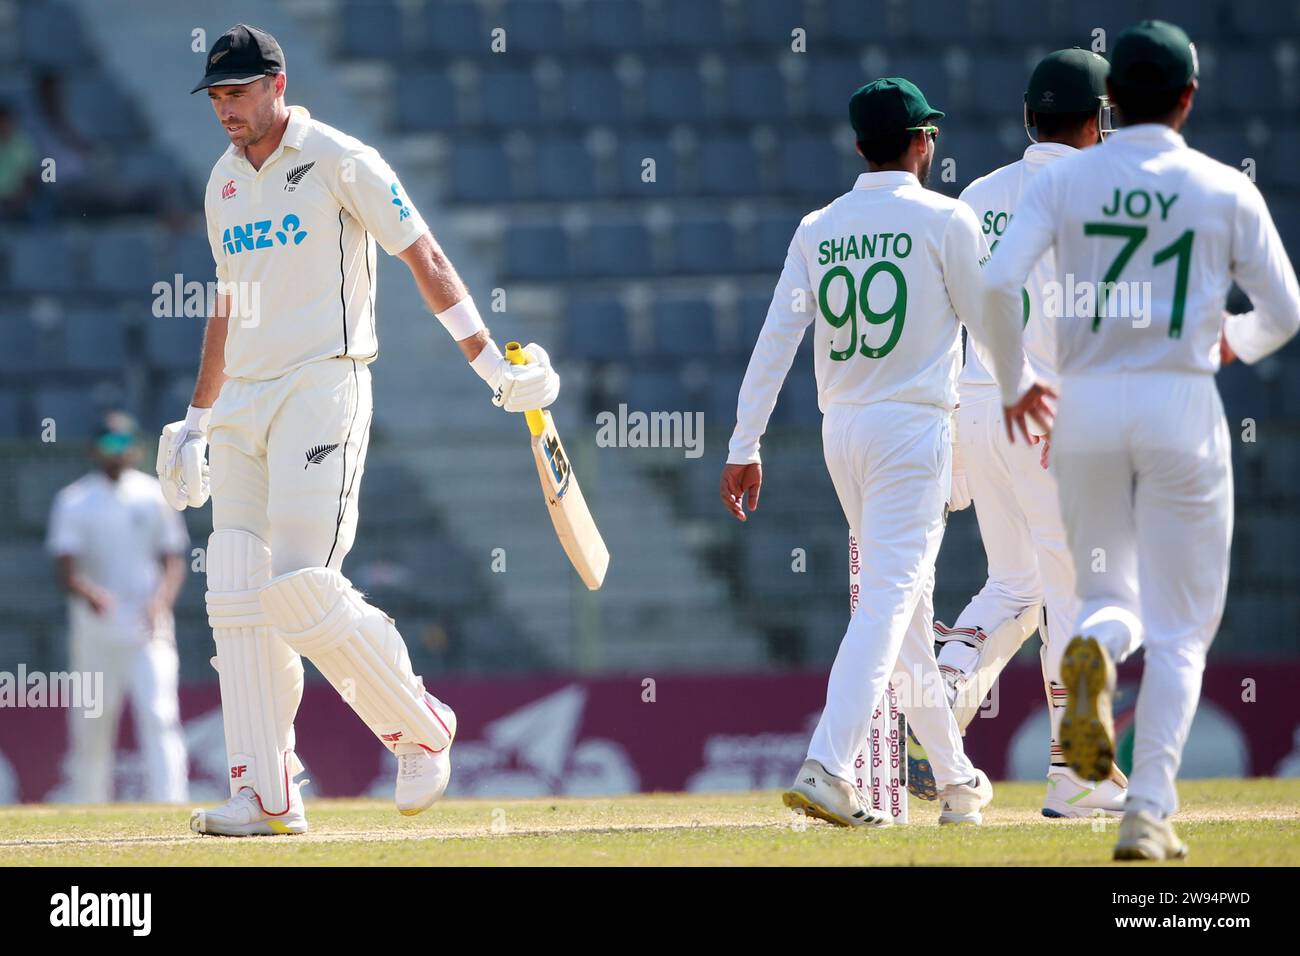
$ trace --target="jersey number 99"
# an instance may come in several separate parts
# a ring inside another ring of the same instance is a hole
[[[891,352],[899,340],[905,323],[907,300],[907,288],[904,276],[896,265],[888,261],[879,261],[869,267],[857,283],[847,266],[838,266],[828,271],[821,281],[818,297],[821,314],[836,331],[849,324],[850,332],[848,343],[844,349],[831,348],[830,356],[833,361],[846,361],[858,354],[874,359],[882,358]],[[869,291],[873,281],[880,273],[888,273],[893,279],[895,295],[892,305],[881,313],[872,309],[869,302]],[[892,323],[886,341],[879,346],[868,346],[866,334],[859,336],[858,327],[859,314],[869,324],[875,326]],[[843,310],[838,314],[833,311],[828,300],[828,291],[833,281],[842,277],[846,286]]]

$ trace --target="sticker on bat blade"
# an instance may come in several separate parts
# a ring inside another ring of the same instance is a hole
[[[556,490],[555,495],[557,499],[562,498],[567,491],[571,475],[571,468],[557,435],[552,432],[545,435],[543,442],[547,461]]]

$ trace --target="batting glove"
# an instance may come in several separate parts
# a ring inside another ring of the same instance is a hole
[[[163,430],[159,443],[156,468],[165,498],[174,509],[182,511],[187,507],[200,507],[207,502],[210,495],[209,472],[206,457],[208,443],[207,438],[211,409],[189,406],[185,420],[168,424]]]

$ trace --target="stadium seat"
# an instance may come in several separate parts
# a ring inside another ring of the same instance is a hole
[[[160,318],[150,316],[144,323],[145,354],[151,367],[169,370],[193,370],[197,368],[203,338],[205,319],[184,316]]]
[[[145,300],[152,299],[154,284],[160,281],[170,282],[173,274],[164,272],[159,235],[154,229],[142,226],[106,227],[95,232],[90,239],[90,269],[89,282],[97,290],[133,295]]]
[[[85,277],[81,244],[65,230],[36,229],[23,231],[11,230],[9,236],[9,274],[13,290],[20,292],[70,292],[80,288]],[[51,262],[60,264],[58,268],[51,268]]]
[[[74,69],[83,66],[94,57],[85,36],[81,22],[73,6],[61,0],[30,0],[17,5],[18,21],[17,25],[18,41],[16,46],[25,62],[36,68]]]
[[[400,10],[396,0],[367,0],[363,3],[355,0],[345,0],[339,12],[339,54],[345,57],[384,59],[400,53],[404,32]]]
[[[567,238],[563,228],[550,224],[512,224],[505,230],[503,268],[507,276],[520,279],[555,279],[567,276],[570,269]]]
[[[674,195],[681,186],[683,178],[679,169],[678,157],[666,137],[630,136],[620,140],[618,148],[618,182],[621,192],[631,198],[640,199],[649,197],[660,198]],[[646,159],[654,159],[655,182],[648,183],[642,181],[643,164]]]
[[[653,307],[655,354],[666,358],[684,359],[702,355],[707,356],[714,354],[718,348],[713,308],[709,302],[691,298],[675,298],[658,300]]]
[[[656,410],[672,410],[680,407],[682,392],[678,375],[675,369],[640,364],[629,370],[622,396],[614,396],[618,401],[626,403],[631,410],[651,411]]]
[[[461,125],[463,119],[459,116],[457,91],[446,69],[415,68],[404,71],[400,83],[395,84],[394,99],[394,114],[397,125],[404,130],[417,131],[457,128]]]
[[[761,192],[757,154],[746,137],[738,136],[711,138],[701,143],[698,154],[699,183],[702,192],[711,195],[753,195]]]
[[[419,14],[418,25],[408,44],[416,53],[458,54],[486,54],[490,48],[490,28],[486,27],[480,13],[480,4],[471,0],[438,0],[438,2],[424,4]]]
[[[674,262],[676,270],[685,273],[720,274],[735,271],[737,263],[735,247],[735,232],[728,221],[713,218],[678,221],[673,233]]]
[[[800,134],[793,133],[780,139],[780,157],[781,185],[785,191],[800,196],[816,197],[824,201],[851,188],[852,182],[841,174],[842,160],[831,138],[823,133]]]
[[[125,331],[121,314],[113,309],[104,308],[95,310],[81,310],[69,312],[63,316],[61,324],[65,359],[70,369],[97,371],[119,370],[126,361]],[[198,353],[196,349],[190,356],[191,363],[197,365]]]
[[[726,76],[727,101],[726,106],[728,115],[742,120],[758,122],[781,122],[787,115],[787,97],[786,82],[775,59],[741,60],[728,64]]]
[[[619,223],[598,223],[592,226],[585,239],[583,256],[574,264],[576,273],[600,276],[622,276],[643,275],[652,264],[651,242],[648,230],[639,223],[623,222]]]
[[[620,124],[624,118],[624,105],[622,87],[613,69],[597,65],[581,64],[565,69],[563,83],[567,121],[577,124]]]
[[[484,18],[484,29],[489,36],[492,29],[499,27],[506,29],[507,52],[545,53],[552,55],[565,52],[569,45],[569,38],[565,26],[565,5],[557,0],[527,0],[527,2],[507,2],[501,10],[501,15],[496,17],[488,13]]]
[[[537,191],[541,198],[559,200],[565,199],[576,200],[594,198],[596,189],[595,165],[591,155],[583,142],[572,139],[543,139],[538,142],[535,160]]]
[[[578,297],[567,304],[563,312],[569,354],[577,358],[600,361],[624,359],[631,350],[624,307],[616,297]]]
[[[506,131],[537,126],[545,121],[542,111],[538,85],[530,70],[495,67],[482,72],[480,78],[480,114],[474,119],[490,127],[498,127]]]
[[[705,117],[704,85],[695,61],[648,64],[645,91],[646,119],[657,122],[702,122]]]
[[[510,166],[503,147],[497,139],[481,140],[457,138],[450,146],[448,198],[453,201],[476,202],[492,202],[524,197],[511,195],[511,183]]]

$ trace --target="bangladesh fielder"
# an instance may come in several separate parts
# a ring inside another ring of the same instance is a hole
[[[961,322],[998,345],[989,361],[1006,395],[1021,394],[1032,381],[1032,373],[1018,344],[1020,316],[981,321],[979,266],[988,249],[971,207],[925,189],[942,113],[930,107],[920,90],[904,78],[884,78],[860,88],[850,100],[849,115],[868,168],[851,191],[801,220],[743,381],[720,494],[728,509],[741,521],[757,506],[762,477],[759,444],[800,341],[809,325],[814,326],[815,361],[826,463],[852,533],[861,549],[860,597],[830,673],[826,704],[795,782],[783,797],[787,805],[842,826],[885,826],[890,818],[865,805],[852,782],[854,757],[863,747],[872,714],[892,679],[910,724],[932,763],[942,805],[941,823],[978,822],[993,790],[964,754],[959,728],[942,692],[932,641],[932,571],[942,536],[950,481],[950,413],[956,404]]]
[[[221,294],[208,322],[193,401],[185,419],[163,430],[157,470],[175,508],[201,506],[211,491],[214,530],[207,549],[207,608],[215,639],[232,797],[219,808],[194,811],[190,827],[198,833],[229,835],[300,833],[308,828],[298,787],[293,724],[303,688],[302,656],[311,661],[397,759],[396,808],[408,816],[428,808],[446,789],[457,717],[413,672],[405,644],[392,619],[368,603],[340,571],[357,531],[357,504],[372,414],[369,364],[377,357],[375,302],[376,242],[408,266],[428,308],[437,315],[500,406],[511,412],[545,407],[557,397],[560,382],[543,350],[530,344],[532,365],[511,366],[491,339],[468,293],[389,166],[374,149],[284,103],[286,79],[282,50],[271,35],[240,23],[213,44],[201,83],[231,144],[214,166],[205,194],[207,225]]]
[[[1064,648],[1071,636],[1079,601],[1074,596],[1074,570],[1060,517],[1055,480],[1047,468],[1047,440],[1013,444],[1007,440],[996,383],[972,348],[959,380],[960,402],[955,418],[953,511],[973,503],[988,564],[988,581],[950,627],[935,623],[939,666],[964,732],[1005,665],[1037,628],[1043,641],[1040,652],[1052,734],[1043,816],[1062,818],[1121,813],[1126,782],[1117,767],[1109,779],[1096,783],[1085,780],[1064,765],[1056,732],[1066,697],[1058,675]],[[1025,97],[1025,125],[1037,133],[1023,158],[971,183],[959,197],[974,210],[994,255],[1027,185],[1052,163],[1100,142],[1109,111],[1105,83],[1109,64],[1098,54],[1073,48],[1048,54],[1033,70]],[[1036,377],[1055,388],[1055,315],[1044,315],[1044,286],[1055,278],[1051,252],[1034,264],[1022,294],[1025,348]]]
[[[1020,288],[1033,266],[1050,250],[1061,289],[1072,289],[1057,325],[1057,366],[1061,383],[1051,456],[1081,604],[1060,669],[1067,697],[1059,733],[1064,758],[1075,771],[1094,781],[1110,776],[1115,752],[1112,712],[1116,663],[1145,646],[1145,663],[1136,708],[1133,765],[1115,859],[1170,859],[1187,853],[1167,819],[1177,809],[1176,775],[1199,695],[1205,657],[1224,611],[1232,521],[1231,439],[1213,376],[1225,358],[1256,362],[1285,344],[1300,326],[1300,288],[1262,196],[1243,173],[1189,148],[1180,134],[1197,90],[1197,52],[1182,29],[1161,21],[1143,21],[1116,39],[1107,87],[1124,125],[1104,145],[1054,163],[1031,182],[985,274],[988,319],[1004,321],[1020,314]],[[1250,295],[1255,311],[1224,319],[1223,306],[1233,279]]]

